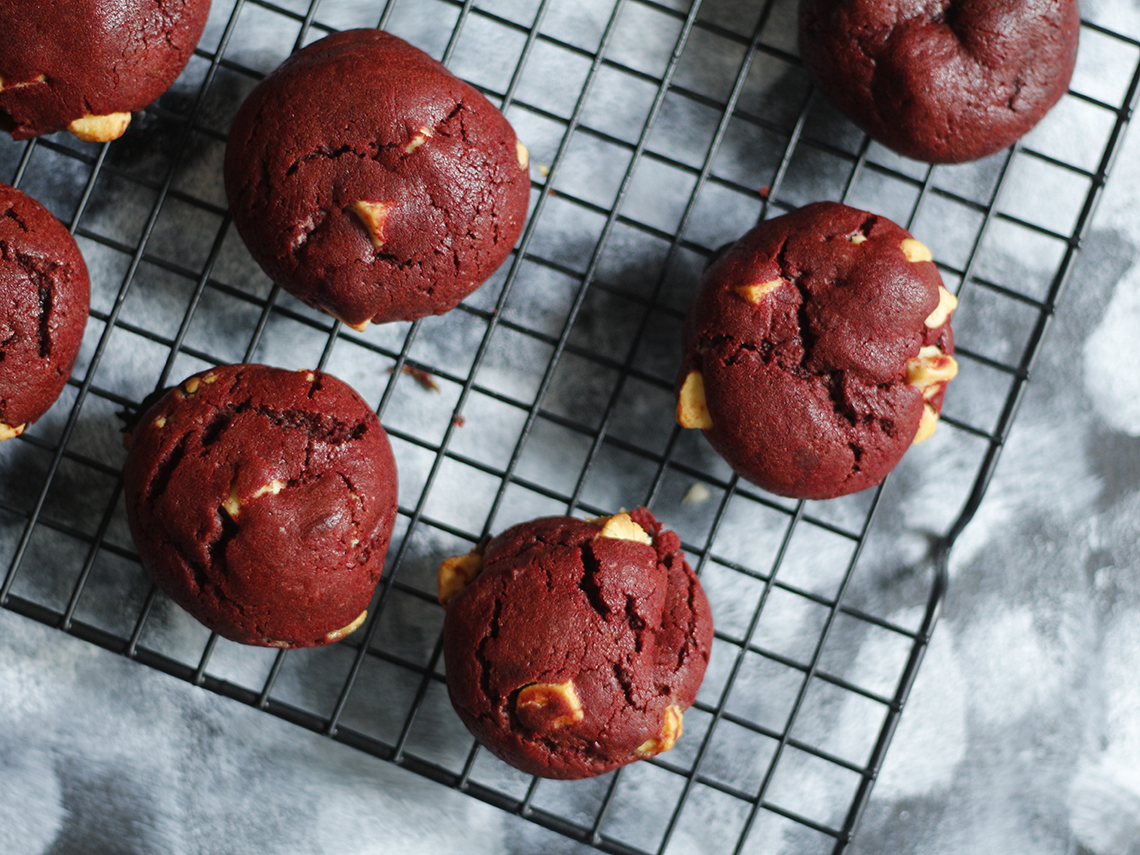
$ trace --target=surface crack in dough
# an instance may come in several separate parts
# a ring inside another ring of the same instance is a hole
[[[803,280],[803,270],[792,270],[786,256],[790,236],[784,235],[775,255],[781,278],[793,284],[800,296],[800,301],[797,307],[797,324],[802,351],[800,357],[798,368],[806,376],[811,376],[812,372],[807,368],[816,336],[811,331],[810,319],[808,313],[808,306],[811,300],[811,294]],[[782,362],[778,362],[779,367],[790,373],[797,373]]]
[[[38,332],[39,344],[39,355],[41,359],[49,358],[51,353],[51,315],[53,303],[52,288],[40,282],[38,286],[39,306]]]
[[[644,632],[647,626],[647,622],[636,612],[636,599],[631,595],[627,593],[625,606],[626,620],[634,634],[635,644],[635,652],[641,653],[644,646]]]
[[[364,155],[354,150],[353,146],[345,144],[336,149],[319,148],[312,152],[299,156],[285,171],[285,177],[292,177],[303,164],[311,160],[320,159],[335,160],[344,155],[351,153],[362,159],[369,158],[372,154]]]
[[[297,255],[305,246],[313,233],[328,219],[329,210],[319,205],[316,212],[312,213],[302,222],[297,224],[296,233],[290,243],[290,250],[293,255]]]
[[[593,551],[591,546],[588,542],[580,548],[581,561],[584,571],[578,585],[585,595],[592,608],[605,620],[612,612],[604,600],[598,579],[601,571],[600,563]]]
[[[358,515],[358,510],[365,511],[364,498],[357,490],[351,478],[342,471],[336,469],[336,474],[344,483],[349,493],[356,501],[349,503],[349,511],[353,529],[352,542],[348,543],[346,548],[354,548],[359,544],[362,533],[362,522]]]
[[[636,703],[632,682],[624,667],[619,663],[612,663],[611,665],[615,680],[617,681],[623,692],[628,706],[634,709],[640,709],[643,707]]]
[[[479,679],[483,697],[491,701],[494,697],[491,684],[491,663],[486,651],[488,644],[499,636],[502,607],[501,594],[495,598],[491,617],[483,636],[475,650],[475,657],[479,664],[480,670]],[[503,698],[501,704],[509,699]]]
[[[758,344],[750,342],[735,343],[732,351],[723,358],[722,363],[726,366],[731,366],[737,364],[745,352],[757,353],[765,364],[770,364],[774,350],[773,346],[766,341],[762,341]],[[728,337],[721,337],[722,342],[729,341]]]
[[[825,383],[834,411],[838,417],[844,420],[853,426],[857,425],[861,420],[859,415],[856,411],[846,400],[843,394],[844,371],[836,370],[825,375]]]
[[[174,550],[192,574],[194,583],[198,591],[204,594],[211,594],[220,602],[222,598],[215,585],[210,581],[206,565],[201,561],[188,555],[180,541],[171,537],[170,542]]]
[[[229,544],[237,535],[240,529],[238,524],[226,511],[223,505],[218,506],[216,513],[220,523],[220,527],[218,535],[206,545],[212,566],[223,574],[228,574],[228,566],[226,558],[226,552]]]
[[[154,502],[164,493],[170,482],[176,469],[186,455],[192,435],[188,433],[181,436],[176,444],[170,450],[155,469],[155,474],[148,486],[146,497],[148,502]]]
[[[16,210],[10,207],[5,210],[4,214],[5,218],[12,220],[23,232],[28,232],[28,227],[25,221],[21,218]]]
[[[689,657],[689,653],[695,644],[695,640],[697,636],[697,616],[698,612],[697,597],[699,584],[695,575],[687,571],[684,575],[686,582],[687,597],[686,595],[687,630],[684,636],[684,643],[679,651],[677,664],[679,671]],[[706,662],[708,661],[708,651],[706,647],[703,657]]]
[[[244,410],[232,406],[215,410],[210,419],[201,429],[199,437],[199,447],[202,453],[217,441],[227,428],[237,414],[248,410],[248,405]]]
[[[307,396],[310,400],[314,399],[316,394],[322,390],[323,386],[323,374],[318,374],[314,372],[309,375],[311,379],[311,384]]]

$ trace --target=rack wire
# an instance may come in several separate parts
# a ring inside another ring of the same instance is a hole
[[[939,615],[949,551],[982,499],[1136,102],[1140,76],[1140,42],[1087,21],[1082,26],[1082,61],[1070,92],[1040,128],[1008,152],[961,167],[931,167],[901,160],[856,132],[813,93],[796,57],[792,1],[695,0],[391,0],[364,4],[345,0],[216,0],[205,38],[179,82],[116,143],[95,146],[60,136],[0,145],[0,177],[46,202],[77,236],[93,273],[93,304],[83,351],[62,401],[26,434],[0,446],[0,606],[347,744],[609,853],[662,853],[711,822],[727,832],[706,852],[841,852],[853,837]],[[290,52],[338,28],[379,25],[423,47],[500,104],[533,154],[534,189],[529,220],[515,253],[494,279],[448,316],[354,332],[282,294],[252,263],[230,225],[219,173],[227,126],[243,96]],[[764,218],[821,198],[836,198],[892,217],[927,243],[961,306],[955,320],[961,375],[950,388],[940,430],[876,490],[826,503],[783,501],[739,481],[693,432],[680,432],[671,417],[680,321],[700,268],[715,248]],[[363,628],[333,648],[294,652],[242,648],[210,634],[169,603],[142,574],[123,517],[118,411],[134,411],[146,395],[208,365],[237,360],[322,368],[349,380],[374,404],[393,442],[401,474],[399,517],[385,572]],[[681,536],[711,598],[718,631],[709,674],[674,751],[589,782],[543,782],[512,771],[475,745],[447,706],[433,578],[438,561],[517,521],[548,513],[602,514],[644,503]]]

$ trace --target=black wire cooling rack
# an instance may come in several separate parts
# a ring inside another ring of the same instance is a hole
[[[179,83],[116,142],[98,147],[60,135],[25,143],[0,142],[0,177],[46,202],[77,236],[93,273],[93,306],[81,358],[61,402],[25,435],[0,445],[0,606],[323,734],[607,852],[654,853],[715,826],[704,852],[840,852],[854,834],[937,619],[950,547],[979,505],[1137,98],[1140,43],[1086,21],[1073,88],[1039,129],[1012,149],[977,164],[933,168],[903,160],[869,142],[814,95],[797,61],[792,0],[484,0],[216,2],[206,36]],[[290,52],[336,29],[379,25],[421,46],[499,102],[532,152],[531,215],[516,252],[492,281],[449,316],[353,332],[280,293],[252,263],[229,223],[219,170],[229,121],[245,94]],[[671,391],[682,312],[710,252],[761,219],[825,197],[889,215],[927,243],[961,306],[954,319],[961,372],[948,394],[941,426],[878,490],[826,503],[785,501],[738,481],[700,438],[673,425]],[[291,652],[243,648],[210,635],[156,592],[140,570],[122,515],[120,411],[133,411],[147,394],[208,365],[238,360],[324,368],[349,381],[375,404],[392,440],[401,473],[400,511],[388,565],[365,627],[330,649]],[[510,770],[476,746],[447,706],[433,581],[438,561],[519,520],[550,513],[602,514],[644,503],[680,534],[711,598],[718,633],[708,676],[675,750],[590,782],[535,781]]]

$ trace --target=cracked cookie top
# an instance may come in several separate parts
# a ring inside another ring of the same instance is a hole
[[[929,250],[903,229],[885,218],[827,201],[763,222],[732,245],[706,270],[685,320],[682,364],[676,383],[678,421],[685,427],[701,428],[715,450],[743,477],[769,491],[793,498],[824,499],[855,492],[880,483],[909,447],[933,434],[947,382],[956,374],[950,318],[958,301],[943,287]]]
[[[170,87],[192,56],[209,14],[211,0],[0,0],[0,128],[10,131],[15,140],[66,129],[85,141],[106,142],[124,133],[133,112],[142,110]]]
[[[360,625],[380,575],[396,515],[397,475],[389,443],[377,417],[355,391],[335,377],[318,371],[291,371],[259,365],[229,365],[200,372],[169,391],[137,419],[124,472],[127,519],[144,567],[168,596],[213,631],[240,643],[288,648],[321,645],[336,641]]]
[[[0,182],[0,440],[18,435],[50,408],[65,387],[81,345],[89,310],[89,283],[87,267],[71,234],[55,217],[32,198]]]
[[[252,92],[234,120],[226,150],[225,182],[234,222],[253,256],[271,278],[296,297],[360,330],[370,322],[409,320],[448,311],[486,280],[506,258],[522,229],[529,198],[528,155],[504,117],[480,92],[452,75],[438,61],[398,38],[378,30],[353,30],[331,35],[294,54]]]
[[[801,0],[799,24],[800,53],[810,77],[841,112],[873,138],[903,155],[931,163],[956,163],[975,160],[1004,149],[1033,128],[1066,91],[1075,65],[1080,23],[1077,0]]]
[[[679,538],[641,507],[631,513],[589,521],[566,517],[545,518],[514,526],[492,540],[484,550],[446,560],[440,568],[440,600],[445,602],[444,651],[449,696],[460,718],[479,741],[500,758],[527,773],[554,778],[583,778],[668,750],[681,733],[682,714],[694,701],[708,661],[713,630],[707,599],[683,555]]]

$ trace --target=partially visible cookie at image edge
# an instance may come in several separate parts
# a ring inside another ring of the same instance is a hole
[[[942,0],[932,3],[915,0],[887,3],[882,0],[800,0],[799,50],[809,76],[836,108],[878,142],[906,156],[930,163],[957,163],[979,159],[1006,148],[1032,129],[1066,92],[1075,65],[1080,25],[1077,0]]]
[[[943,285],[929,249],[887,218],[826,201],[762,222],[730,247],[706,270],[686,316],[681,367],[675,383],[677,421],[684,427],[701,429],[712,446],[740,476],[771,492],[792,498],[827,499],[878,485],[911,446],[934,433],[947,384],[957,373],[950,320],[958,301]]]
[[[17,436],[49,409],[65,387],[78,354],[88,317],[90,289],[87,267],[75,241],[67,229],[37,201],[6,184],[0,183],[0,440]]]
[[[360,626],[383,567],[397,510],[397,473],[387,436],[371,408],[346,383],[320,371],[292,371],[260,365],[230,365],[199,372],[166,393],[140,416],[133,428],[124,473],[125,504],[129,526],[143,565],[162,590],[208,628],[231,640],[247,644],[285,648],[317,646],[335,642]]]
[[[240,109],[230,131],[225,160],[225,184],[234,222],[253,257],[272,279],[297,298],[361,330],[371,322],[411,320],[448,311],[484,282],[506,259],[523,227],[529,200],[529,155],[502,113],[479,92],[422,51],[383,31],[363,29],[333,34],[295,53],[253,90]]]
[[[0,126],[18,140],[67,129],[83,141],[104,142],[118,138],[126,129],[133,113],[141,110],[170,88],[193,54],[209,15],[210,0],[70,0],[53,4],[37,0],[0,0]]]
[[[568,780],[593,776],[670,749],[682,732],[684,711],[693,703],[708,663],[713,635],[712,617],[701,585],[684,558],[677,534],[664,528],[647,509],[592,520],[553,516],[511,526],[482,549],[444,561],[439,572],[440,601],[445,604],[444,652],[448,690],[454,708],[471,733],[494,754],[525,773]]]

